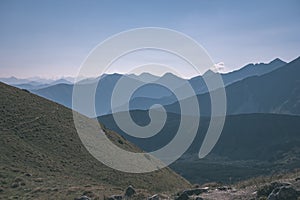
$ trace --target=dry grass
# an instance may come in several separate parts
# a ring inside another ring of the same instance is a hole
[[[10,198],[23,199],[71,199],[86,192],[94,193],[94,199],[103,199],[103,195],[109,195],[123,192],[128,185],[132,185],[137,188],[146,190],[151,193],[155,193],[163,191],[173,192],[190,186],[188,182],[168,168],[151,173],[143,174],[133,174],[118,172],[107,167],[92,157],[87,151],[80,141],[73,123],[72,111],[60,105],[29,93],[4,84],[0,83],[0,113],[1,117],[0,126],[0,150],[1,154],[0,167],[0,199]],[[139,149],[112,131],[106,131],[106,133],[111,140],[122,148],[135,152],[140,150]],[[81,116],[87,123],[91,119]],[[22,181],[15,181],[16,178],[21,178]],[[15,182],[21,183],[12,187]],[[26,176],[23,174],[32,174],[32,176]]]

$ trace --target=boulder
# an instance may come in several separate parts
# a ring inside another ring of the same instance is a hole
[[[270,183],[272,184],[268,184],[263,186],[259,189],[258,190],[256,194],[256,196],[259,200],[260,197],[268,197],[274,189],[280,187],[284,186],[288,186],[291,184],[289,183],[285,183],[275,182]]]
[[[189,196],[185,193],[184,192],[181,194],[176,198],[174,199],[177,200],[188,200],[189,198]]]
[[[268,199],[266,200],[297,200],[298,198],[298,193],[295,189],[290,186],[280,186],[282,187],[275,188],[268,197]]]
[[[134,195],[136,193],[134,188],[130,185],[127,189],[126,188],[125,195],[126,197],[130,197]]]
[[[221,186],[216,188],[220,191],[227,191],[233,189],[231,187],[225,186]]]

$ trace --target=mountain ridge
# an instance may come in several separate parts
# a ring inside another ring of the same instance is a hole
[[[97,116],[111,113],[112,111],[110,103],[113,89],[117,82],[124,77],[125,83],[134,80],[143,84],[142,80],[138,78],[140,76],[132,75],[128,75],[124,76],[120,74],[107,74],[101,77],[103,78],[89,79],[85,79],[78,82],[81,84],[91,84],[96,82],[94,81],[100,81],[97,88],[96,97],[96,101],[101,103],[96,104],[97,110]],[[174,102],[174,95],[160,86],[160,88],[151,86],[148,83],[148,86],[143,86],[137,96],[131,96],[133,103],[133,109],[142,109],[144,110],[149,109],[149,105],[153,102],[153,99],[157,99],[156,102],[165,105],[167,105]],[[72,85],[57,84],[52,86],[35,90],[30,90],[34,93],[71,108],[72,104]],[[176,88],[174,93],[181,92],[182,94],[182,85],[187,84],[191,84],[196,94],[201,94],[207,92],[207,88],[204,81],[202,77],[195,77],[191,79],[187,80],[181,79],[174,75],[169,73],[161,77],[151,76],[155,81],[154,83],[158,84],[162,83],[169,84]],[[277,61],[276,59],[271,62],[267,64],[259,64],[250,75],[253,75],[254,71],[256,73],[255,69],[261,66],[270,70],[274,70],[274,68],[281,68],[284,62],[278,59]],[[241,70],[245,69],[246,65],[237,72],[233,72],[228,74],[221,74],[222,77],[227,80],[227,85],[233,81],[240,81],[240,75],[235,73],[240,73]],[[124,102],[124,105],[115,105],[118,107],[118,111],[122,111],[123,107],[129,102]],[[164,101],[159,102],[159,99],[161,99]],[[97,93],[103,94],[105,95],[99,95]],[[169,79],[170,75],[173,78]],[[146,77],[150,76],[148,73]]]
[[[298,58],[287,64],[286,65],[268,73],[258,76],[252,76],[236,82],[232,83],[225,87],[227,100],[227,115],[249,113],[270,113],[287,114],[300,115],[300,105],[298,101],[300,98],[299,94],[300,88],[300,78],[296,75],[300,73],[300,56]],[[202,115],[209,116],[210,114],[210,93],[205,93],[203,94],[197,95],[198,101],[200,105]],[[178,107],[178,102],[165,106],[168,112],[178,112],[174,109]],[[188,101],[188,97],[187,99],[181,101]],[[286,80],[283,82],[280,80]],[[217,90],[210,92],[216,92]]]

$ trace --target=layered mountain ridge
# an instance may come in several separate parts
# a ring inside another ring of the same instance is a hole
[[[187,80],[178,77],[172,74],[165,74],[164,76],[160,77],[149,74],[133,75],[111,74],[106,74],[95,79],[84,79],[79,82],[81,84],[93,84],[97,83],[97,90],[95,95],[96,101],[96,108],[97,116],[109,114],[112,113],[111,104],[112,92],[114,89],[117,82],[122,79],[125,83],[128,82],[134,81],[138,84],[145,84],[149,79],[153,82],[150,84],[146,84],[133,94],[128,105],[130,110],[147,110],[154,104],[169,105],[183,99],[178,99],[173,93],[182,93],[185,84],[189,84],[194,90],[196,95],[201,95],[207,93],[207,88],[202,76],[195,77],[191,79]],[[28,83],[16,86],[23,89],[27,89],[38,95],[61,104],[69,108],[72,108],[72,98],[73,84],[69,82],[65,82],[61,80],[55,83],[51,83],[46,88],[44,84],[35,86]],[[249,64],[238,70],[225,74],[221,74],[226,87],[231,84],[239,82],[248,77],[260,76],[271,72],[277,69],[283,68],[286,64],[285,62],[279,59],[276,59],[267,64],[262,63],[258,64]],[[119,112],[127,110],[127,102],[125,100],[123,105],[115,105],[115,110]],[[241,114],[250,112],[242,109],[238,110],[229,113]],[[160,85],[162,83],[173,86],[176,90],[174,91]],[[185,98],[188,98],[190,94],[184,94]],[[208,72],[203,75],[205,76],[209,76]],[[282,109],[277,112],[281,113]],[[257,112],[253,109],[253,113]],[[92,117],[97,117],[95,116],[89,116]]]

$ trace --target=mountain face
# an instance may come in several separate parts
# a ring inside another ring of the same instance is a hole
[[[152,75],[147,75],[148,79],[154,82],[149,84],[144,85],[144,83],[141,77],[133,75],[107,74],[97,79],[83,80],[79,82],[81,86],[86,87],[93,84],[97,84],[96,94],[95,95],[97,116],[107,114],[112,112],[111,105],[111,100],[114,89],[118,81],[122,79],[124,84],[139,84],[144,86],[137,89],[132,95],[131,100],[135,103],[131,103],[131,109],[140,108],[149,109],[149,105],[150,105],[154,102],[170,104],[176,101],[172,92],[165,87],[160,85],[160,83],[167,84],[175,84],[171,81],[175,81],[178,87],[186,81],[181,79],[176,76],[168,74],[162,77],[156,77]],[[58,103],[70,108],[72,107],[72,97],[73,85],[69,84],[57,84],[52,86],[36,90],[32,90],[32,92],[38,95],[51,100]],[[114,106],[118,111],[126,110],[126,106],[123,105],[128,102],[125,98],[122,103]],[[144,78],[146,75],[142,74]],[[90,117],[96,117],[95,115]]]
[[[296,116],[265,114],[247,114],[243,115],[227,116],[225,125],[220,138],[211,153],[201,161],[194,152],[198,152],[204,133],[203,129],[199,131],[195,140],[186,156],[174,163],[171,168],[192,182],[199,182],[218,181],[225,182],[238,181],[262,175],[275,174],[279,172],[300,168],[300,136],[299,131],[300,125],[300,117]]]
[[[189,186],[189,183],[168,168],[151,173],[143,174],[133,174],[123,173],[109,168],[104,165],[91,156],[82,144],[74,125],[72,111],[65,107],[25,91],[0,83],[0,113],[1,117],[0,124],[0,156],[1,188],[0,199],[8,199],[14,196],[20,196],[26,199],[73,199],[84,193],[92,194],[96,197],[102,199],[104,194],[107,196],[120,193],[130,185],[153,192],[178,190]],[[136,152],[140,152],[141,150],[114,132],[104,129],[104,132],[110,140],[120,147],[126,150]],[[85,125],[92,126],[95,121],[79,114],[80,118]]]
[[[298,58],[293,61],[287,64],[283,67],[261,76],[250,77],[239,82],[233,84],[227,87],[226,91],[228,99],[228,110],[229,114],[244,113],[270,113],[293,114],[300,115],[300,75],[299,77],[300,69],[300,58]]]
[[[259,76],[268,73],[277,69],[284,66],[287,63],[277,58],[276,59],[267,64],[263,63],[257,64],[249,64],[245,66],[238,70],[224,74],[220,74],[223,80],[225,86],[226,86],[230,84],[252,76]],[[196,94],[202,94],[207,92],[207,88],[204,80],[202,76],[198,76],[189,80],[189,84],[192,86],[195,91]],[[208,77],[214,74],[215,73],[210,70],[204,74],[202,75]],[[182,88],[178,88],[179,92]]]
[[[210,119],[205,117],[201,118],[197,135],[190,147],[180,159],[170,166],[171,168],[192,182],[197,183],[216,181],[229,182],[229,175],[233,181],[249,178],[255,176],[268,174],[275,170],[291,169],[300,167],[300,116],[295,116],[268,114],[245,114],[241,115],[227,116],[221,136],[211,153],[205,158],[200,160],[198,157],[198,152],[201,146],[209,124]],[[119,128],[115,123],[112,115],[102,116],[97,119],[102,121],[107,128],[117,131],[124,137],[138,146],[147,151],[153,151],[163,147],[171,141],[176,134],[181,116],[173,113],[168,113],[167,120],[162,130],[156,135],[149,138],[136,138],[128,135]],[[131,115],[134,121],[141,126],[146,125],[150,122],[147,111],[131,111]]]
[[[227,100],[227,114],[230,115],[234,114],[257,113],[270,113],[287,114],[300,115],[300,79],[299,75],[300,71],[300,58],[298,58],[293,61],[269,73],[259,76],[255,76],[249,77],[231,84],[225,87]],[[202,116],[210,116],[210,109],[211,105],[209,93],[197,95]],[[166,106],[165,107],[168,112],[173,112],[178,113],[177,108],[179,103],[177,102]],[[189,101],[188,98],[181,101]]]
[[[136,75],[106,74],[98,78],[92,79],[82,79],[79,83],[83,85],[95,84],[99,81],[96,94],[96,106],[97,116],[109,114],[112,112],[111,105],[111,101],[112,93],[118,81],[122,79],[125,83],[133,81],[137,84],[144,84],[144,81],[153,81],[153,84],[147,84],[138,89],[132,96],[129,103],[129,110],[147,110],[154,104],[168,105],[176,102],[176,96],[168,89],[160,84],[172,85],[175,89],[175,93],[182,93],[185,84],[190,84],[194,90],[196,94],[202,94],[208,91],[202,76],[195,77],[189,80],[182,79],[170,73],[168,73],[161,77],[154,76],[148,73],[144,73],[140,75]],[[236,71],[225,74],[221,74],[225,84],[226,85],[240,81],[245,78],[253,76],[262,75],[282,67],[286,63],[278,59],[276,59],[267,64],[255,64],[257,65],[250,64]],[[73,85],[62,82],[62,83],[41,88],[29,89],[34,87],[27,86],[19,86],[30,90],[36,94],[71,108],[72,102],[72,95]],[[116,111],[119,112],[127,110],[127,100],[124,100],[124,102],[114,106]],[[214,72],[208,71],[203,76],[209,77],[209,76],[214,75]],[[185,98],[190,97],[186,94]]]
[[[44,84],[53,85],[57,84],[62,83],[70,84],[72,79],[68,78],[63,78],[56,80],[49,79],[45,79],[37,77],[27,78],[21,79],[23,78],[17,78],[13,76],[12,77],[6,78],[0,78],[0,81],[7,84],[12,85],[27,84],[31,84],[32,86],[36,86]]]
[[[267,64],[263,63],[255,64],[249,64],[245,66],[238,70],[226,74],[222,74],[223,82],[224,80],[225,85],[228,85],[237,81],[244,79],[248,77],[255,76],[259,76],[265,74],[266,74],[279,68],[282,67],[287,64],[287,63],[283,61],[278,58],[276,58],[276,59]]]

